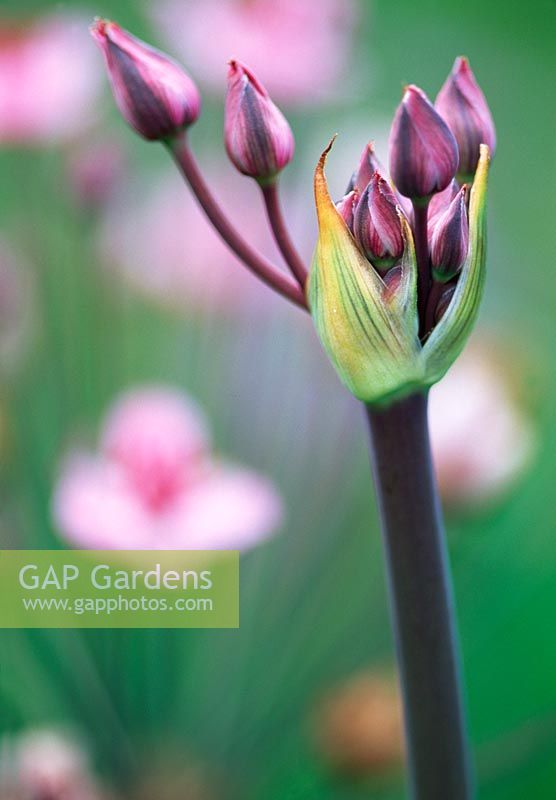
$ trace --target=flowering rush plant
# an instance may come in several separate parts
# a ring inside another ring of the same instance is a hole
[[[237,59],[229,62],[224,134],[225,148],[236,169],[259,183],[270,226],[291,276],[263,257],[231,223],[206,182],[190,148],[186,130],[200,117],[201,99],[194,82],[175,61],[132,36],[113,22],[98,19],[91,30],[104,56],[116,103],[127,122],[144,138],[164,143],[217,232],[244,264],[275,291],[312,314],[317,333],[342,382],[365,406],[370,429],[371,457],[380,510],[404,708],[408,779],[412,798],[464,800],[473,796],[454,611],[444,533],[436,484],[431,465],[427,413],[427,390],[442,378],[463,348],[477,316],[485,277],[485,204],[489,161],[495,147],[495,130],[487,104],[465,57],[457,59],[434,104],[418,86],[407,86],[393,121],[389,145],[389,175],[368,143],[343,197],[335,203],[329,193],[324,169],[333,142],[325,148],[315,170],[314,187],[319,234],[311,270],[307,269],[290,236],[280,203],[279,174],[294,158],[294,139],[290,126],[254,73]]]

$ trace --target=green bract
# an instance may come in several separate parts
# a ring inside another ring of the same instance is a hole
[[[484,283],[485,269],[485,208],[489,153],[485,145],[481,145],[481,155],[471,193],[469,215],[470,237],[469,251],[449,307],[424,344],[419,340],[417,306],[417,267],[412,233],[404,215],[400,212],[405,245],[400,284],[388,288],[360,251],[346,224],[336,209],[328,190],[323,170],[330,145],[319,160],[315,175],[315,195],[319,226],[319,235],[308,286],[308,297],[314,322],[322,344],[346,387],[359,399],[368,404],[386,405],[417,391],[425,391],[442,377],[460,353],[476,320]]]

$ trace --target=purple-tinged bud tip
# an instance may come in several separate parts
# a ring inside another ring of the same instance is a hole
[[[434,315],[434,320],[435,324],[438,324],[446,312],[451,302],[457,286],[453,284],[444,289],[437,303]]]
[[[436,98],[435,107],[451,129],[459,147],[459,166],[458,171],[463,180],[472,180],[477,167],[479,156],[479,148],[481,143],[487,144],[492,156],[496,146],[496,133],[494,123],[487,102],[465,57],[457,57],[451,72]]]
[[[446,123],[434,108],[423,91],[414,85],[410,85],[406,89],[401,103],[396,112],[391,130],[389,142],[389,153],[390,173],[396,187],[401,194],[412,199],[424,199],[446,188],[456,174],[458,167],[458,150],[455,138]]]
[[[336,203],[336,208],[338,212],[343,219],[350,231],[353,232],[353,226],[355,209],[359,200],[359,193],[357,189],[353,189],[344,196],[341,200]]]
[[[355,188],[361,194],[363,193],[370,182],[375,172],[379,172],[382,175],[386,175],[385,171],[375,152],[374,142],[367,143],[361,156],[359,164],[350,181],[348,188],[348,192]]]
[[[228,80],[228,92],[226,97],[224,135],[226,150],[232,162],[240,172],[263,182],[271,181],[293,158],[295,143],[290,126],[283,114],[271,100],[266,90],[249,69],[238,61],[232,60],[229,65]]]
[[[396,295],[400,286],[403,276],[403,270],[401,265],[392,268],[381,277],[385,286],[384,296],[386,300],[390,299]]]
[[[447,210],[438,218],[431,237],[431,261],[434,279],[442,282],[446,282],[457,274],[463,265],[467,256],[469,240],[469,227],[466,203],[467,186],[464,185],[450,204]]]
[[[365,256],[379,272],[387,271],[403,255],[404,243],[401,224],[398,210],[399,206],[396,196],[387,182],[381,176],[376,171],[361,197],[355,211],[354,222],[354,235]]]
[[[435,226],[439,218],[448,208],[453,200],[459,192],[460,188],[455,178],[444,190],[434,195],[430,201],[428,211],[428,220],[429,238],[431,237]]]
[[[197,120],[200,112],[200,95],[193,81],[174,60],[138,39],[111,21],[97,19],[91,27],[91,33],[103,53],[117,106],[128,123],[141,135],[148,140],[162,140],[174,136]]]

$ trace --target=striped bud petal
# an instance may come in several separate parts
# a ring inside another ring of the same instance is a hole
[[[181,67],[172,59],[133,36],[113,22],[97,19],[90,30],[103,53],[116,103],[125,120],[141,135],[148,140],[162,140],[174,136],[198,119],[200,111],[200,95],[194,83]]]
[[[444,289],[436,306],[434,316],[434,320],[435,324],[438,324],[446,312],[450,304],[456,289],[456,285],[455,284],[449,285]]]
[[[351,232],[353,232],[354,213],[359,201],[359,192],[355,189],[348,192],[341,200],[336,203],[336,209],[344,221]]]
[[[444,190],[436,194],[431,198],[428,209],[428,222],[429,238],[431,236],[437,221],[448,208],[453,200],[457,195],[460,188],[455,178]]]
[[[376,269],[383,271],[390,269],[403,254],[404,246],[397,199],[389,185],[376,171],[372,179],[363,193],[355,211],[354,222],[354,235],[363,252]]]
[[[489,146],[490,154],[494,155],[496,144],[496,134],[491,112],[466,58],[460,56],[455,62],[451,72],[436,98],[435,107],[449,126],[457,142],[459,150],[459,172],[462,181],[466,180],[472,182],[479,158],[479,149],[481,142]]]
[[[465,183],[445,212],[437,220],[431,238],[431,263],[435,280],[446,282],[456,275],[464,264],[467,255],[469,238],[469,226],[465,199],[467,190]]]
[[[421,199],[426,198],[446,188],[454,177],[458,167],[458,149],[453,135],[447,125],[434,108],[423,91],[414,85],[409,85],[406,89],[393,121],[389,143],[389,154],[390,172],[395,185],[401,194],[412,199]]]
[[[354,173],[348,187],[348,191],[355,188],[362,194],[371,180],[375,172],[379,172],[383,177],[386,173],[380,161],[376,155],[374,143],[372,140],[365,147],[361,156],[358,168]]]
[[[423,356],[426,367],[427,381],[430,386],[440,380],[462,350],[473,327],[477,316],[485,279],[486,241],[486,195],[489,159],[489,153],[487,145],[481,145],[481,154],[474,182],[470,196],[469,221],[469,247],[468,254],[457,283],[451,302],[423,347]]]
[[[407,238],[408,257],[402,260],[402,269],[406,271],[392,293],[365,259],[330,197],[324,174],[324,165],[330,145],[322,155],[315,173],[315,195],[319,226],[319,235],[309,282],[309,300],[314,323],[322,343],[343,382],[356,397],[367,403],[383,405],[420,388],[423,378],[420,346],[417,335],[414,251],[409,226],[405,224],[403,233]]]
[[[249,69],[238,61],[232,60],[229,67],[228,80],[228,92],[226,97],[224,134],[226,150],[232,162],[240,172],[263,182],[271,181],[293,158],[294,150],[294,138],[287,120],[270,98],[266,90]]]

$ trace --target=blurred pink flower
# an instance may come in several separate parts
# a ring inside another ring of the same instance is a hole
[[[475,342],[468,347],[446,376],[431,392],[430,419],[433,456],[443,500],[451,506],[476,506],[500,495],[527,467],[535,451],[536,438],[532,422],[514,396],[511,373],[503,356],[490,343],[479,345]]]
[[[77,452],[70,456],[65,464],[54,495],[53,510],[55,521],[62,535],[73,544],[86,548],[147,550],[152,549],[243,549],[254,545],[274,532],[281,520],[282,506],[280,498],[270,482],[258,474],[216,459],[211,454],[207,423],[201,410],[185,395],[169,387],[139,388],[123,395],[110,411],[104,423],[98,453]]]
[[[319,102],[333,95],[346,71],[351,49],[351,36],[355,21],[355,0],[207,0],[159,0],[150,6],[151,16],[173,47],[177,49],[194,75],[223,94],[225,88],[225,65],[229,58],[238,58],[250,65],[277,102]]]
[[[84,749],[70,737],[55,730],[37,729],[26,733],[13,740],[6,740],[0,762],[0,780],[15,793],[8,797],[35,798],[44,798],[50,800],[93,800],[101,797],[92,781],[88,756]]]
[[[208,222],[178,175],[173,172],[162,178],[149,192],[143,192],[134,187],[134,196],[125,203],[108,209],[100,240],[101,260],[120,273],[131,286],[168,305],[176,307],[216,309],[223,312],[266,312],[270,307],[281,308],[281,302],[243,266],[221,241]],[[232,166],[220,163],[209,172],[208,177],[225,209],[252,244],[278,263],[282,263],[271,240],[259,191],[248,180],[231,174]],[[312,246],[311,236],[314,225],[311,210],[307,204],[307,218],[302,214],[288,214],[289,218],[302,222],[302,249],[309,254]]]
[[[21,143],[55,142],[69,138],[80,132],[90,123],[94,113],[94,102],[101,86],[102,68],[88,38],[88,17],[67,13],[56,13],[36,19],[30,26],[15,28],[13,22],[0,19],[0,142]]]

